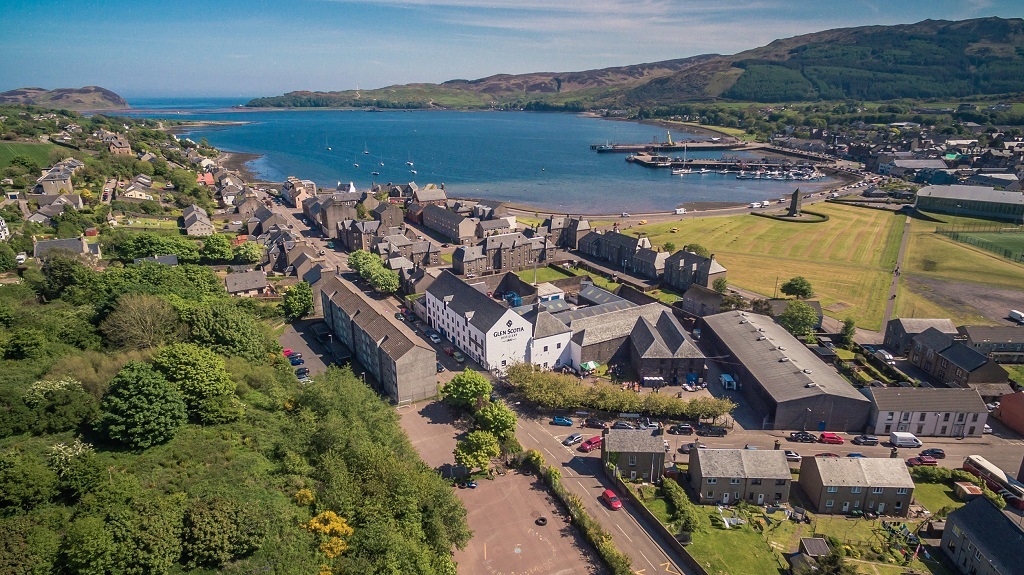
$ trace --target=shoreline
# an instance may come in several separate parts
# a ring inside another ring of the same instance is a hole
[[[231,171],[238,172],[244,181],[248,184],[279,184],[279,182],[274,182],[262,179],[253,171],[249,168],[248,163],[262,158],[265,155],[252,153],[236,152],[221,150],[221,154],[217,157],[216,162],[223,167]]]

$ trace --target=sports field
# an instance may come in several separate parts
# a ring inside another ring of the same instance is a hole
[[[937,279],[1003,287],[1016,290],[1024,290],[1024,265],[1013,262],[989,252],[935,233],[936,223],[915,219],[911,223],[911,235],[903,268],[904,272]],[[954,218],[942,215],[933,215],[938,219],[957,224],[988,224],[992,222],[965,218]],[[1024,234],[984,234],[993,235],[1014,236],[1004,241],[1017,242],[1024,241]]]
[[[837,318],[853,317],[861,328],[880,329],[886,302],[885,296],[897,255],[905,216],[879,210],[871,210],[835,204],[819,205],[814,210],[831,216],[829,221],[815,224],[788,223],[749,215],[690,219],[652,224],[633,229],[648,233],[656,246],[671,241],[678,249],[689,243],[698,243],[709,249],[726,268],[730,284],[769,296],[775,293],[777,280],[779,285],[794,276],[801,275],[810,281],[827,314]],[[680,229],[675,234],[670,231],[674,226]]]
[[[1006,232],[982,232],[960,233],[960,236],[964,236],[977,240],[981,243],[973,243],[978,247],[985,247],[985,242],[999,249],[1006,250],[1009,254],[1009,259],[1019,259],[1024,252],[1024,232],[1020,231],[1008,231]],[[966,243],[971,243],[969,238]]]
[[[26,143],[0,142],[0,168],[8,166],[14,157],[20,155],[28,157],[35,161],[41,167],[49,166],[49,156],[51,151],[57,147],[51,144],[35,143]]]

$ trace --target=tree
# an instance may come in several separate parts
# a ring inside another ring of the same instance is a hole
[[[103,519],[95,516],[87,515],[77,519],[70,524],[61,548],[61,558],[63,566],[67,568],[66,572],[75,573],[81,575],[105,575],[113,570],[113,556],[116,550],[114,541]]]
[[[210,346],[213,350],[224,355],[239,356],[254,362],[265,362],[272,348],[272,343],[255,317],[231,301],[215,301],[207,305],[200,305],[184,308],[181,312],[182,322],[189,327],[189,338],[193,343]]]
[[[814,295],[813,289],[809,281],[801,276],[796,276],[784,283],[781,287],[782,294],[792,296],[798,299],[807,299]]]
[[[854,319],[849,317],[843,320],[843,326],[840,333],[840,345],[847,347],[851,346],[854,341],[854,337],[856,333],[856,323]]]
[[[366,264],[373,259],[378,259],[374,255],[365,250],[360,249],[350,253],[348,259],[348,266],[354,271],[361,274],[361,271]]]
[[[282,306],[286,318],[293,320],[301,318],[311,313],[314,309],[313,292],[309,283],[302,281],[291,288],[285,293],[282,299]]]
[[[812,573],[815,575],[855,575],[859,572],[856,567],[845,563],[845,555],[841,547],[837,546],[831,550],[829,554],[823,557],[819,557],[817,563],[817,568],[812,570],[806,567],[799,571],[799,575],[806,575]]]
[[[489,468],[490,460],[500,454],[498,439],[491,432],[477,430],[469,433],[465,438],[457,443],[454,453],[456,463],[466,467],[471,471],[475,469],[485,470]]]
[[[170,303],[157,296],[142,294],[128,293],[119,298],[115,308],[99,325],[106,339],[113,347],[121,349],[143,349],[160,346],[166,343],[178,340],[182,334],[182,329],[177,312]]]
[[[234,248],[234,259],[237,263],[246,264],[258,263],[262,259],[263,253],[263,249],[258,243],[249,241]]]
[[[468,408],[474,408],[492,393],[493,387],[487,378],[471,369],[466,369],[454,377],[442,387],[441,391],[449,402],[457,407]]]
[[[196,179],[196,175],[188,170],[180,169],[175,169],[170,172],[167,178],[174,186],[177,191],[183,193],[188,194],[197,187]]]
[[[206,402],[215,398],[230,397],[234,393],[236,385],[227,372],[223,358],[210,350],[191,343],[179,343],[164,348],[153,359],[153,366],[171,383],[177,386],[183,397],[189,412],[197,416],[206,423],[220,423],[225,414],[218,411],[207,413],[204,409]],[[237,419],[241,414],[236,412],[236,416],[227,420]]]
[[[185,511],[183,525],[183,557],[188,568],[203,567],[217,569],[230,560],[250,554],[261,546],[266,530],[266,521],[257,513],[255,508],[239,502],[221,497],[194,500]]]
[[[663,247],[666,252],[675,252],[676,250],[676,245],[674,242],[668,241],[663,244]]]
[[[768,300],[762,298],[758,298],[751,301],[751,309],[753,312],[765,315],[772,316],[772,308]]]
[[[8,272],[16,268],[17,264],[16,258],[16,254],[12,248],[5,243],[0,243],[0,273]]]
[[[359,274],[363,279],[368,281],[376,274],[384,269],[382,262],[378,256],[372,254],[360,265]]]
[[[728,284],[726,278],[721,277],[716,279],[715,279],[712,285],[714,291],[721,294],[725,294],[728,290]]]
[[[217,264],[230,262],[233,257],[231,242],[226,236],[219,234],[213,234],[203,240],[203,246],[200,251],[200,256],[204,262]]]
[[[31,359],[41,357],[44,355],[47,342],[47,335],[42,331],[35,328],[22,328],[14,331],[9,340],[7,341],[4,356],[9,359]]]
[[[818,320],[817,313],[811,306],[804,302],[800,301],[791,301],[777,319],[782,326],[795,336],[804,336],[811,335],[815,330]]]
[[[684,251],[690,252],[705,258],[709,257],[710,251],[705,247],[699,244],[695,243],[691,243],[683,246]]]
[[[144,449],[171,439],[187,419],[186,405],[181,393],[157,371],[147,363],[132,360],[126,364],[113,379],[101,402],[101,415],[96,425],[97,431],[109,439],[136,449]]]
[[[474,415],[477,424],[480,429],[491,433],[500,439],[505,439],[514,436],[516,424],[516,418],[511,409],[501,402],[489,402]]]
[[[381,267],[373,272],[369,279],[372,286],[376,291],[385,294],[392,294],[398,291],[400,284],[398,274],[393,270]]]
[[[730,294],[723,297],[720,307],[720,311],[742,310],[747,308],[747,300],[738,294]]]

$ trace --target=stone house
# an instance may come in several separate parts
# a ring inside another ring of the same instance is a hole
[[[603,434],[604,438],[601,453],[602,462],[606,473],[610,475],[616,472],[625,480],[632,480],[638,478],[653,482],[657,481],[663,476],[666,449],[663,438],[649,430],[606,429]]]
[[[817,513],[848,514],[854,511],[874,512],[880,515],[907,516],[915,485],[902,458],[892,458],[804,457],[800,464],[799,485]]]
[[[712,288],[715,280],[726,277],[726,269],[715,258],[714,253],[709,257],[705,257],[689,252],[681,250],[668,257],[664,263],[664,272],[662,278],[662,284],[672,288],[683,294],[691,285],[698,285],[707,288]]]
[[[863,390],[872,402],[868,420],[868,433],[886,437],[892,431],[909,432],[920,437],[981,437],[989,413],[985,403],[977,390],[969,388],[879,387],[867,387]]]
[[[789,501],[792,475],[783,450],[713,449],[692,449],[689,455],[690,484],[697,495],[699,504],[734,504],[741,501],[755,505],[784,504]]]

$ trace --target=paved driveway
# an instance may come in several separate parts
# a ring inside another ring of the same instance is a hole
[[[566,523],[558,504],[535,477],[511,472],[491,480],[480,480],[477,489],[457,489],[457,494],[468,510],[468,523],[474,534],[466,549],[454,552],[460,573],[468,575],[487,574],[499,575],[528,574],[562,575],[605,573],[604,567],[595,559],[595,553],[572,527]],[[402,426],[425,462],[447,476],[450,472],[457,438],[467,430],[454,420],[447,406],[438,401],[398,407]],[[541,515],[549,519],[546,526],[538,526],[535,522]]]

